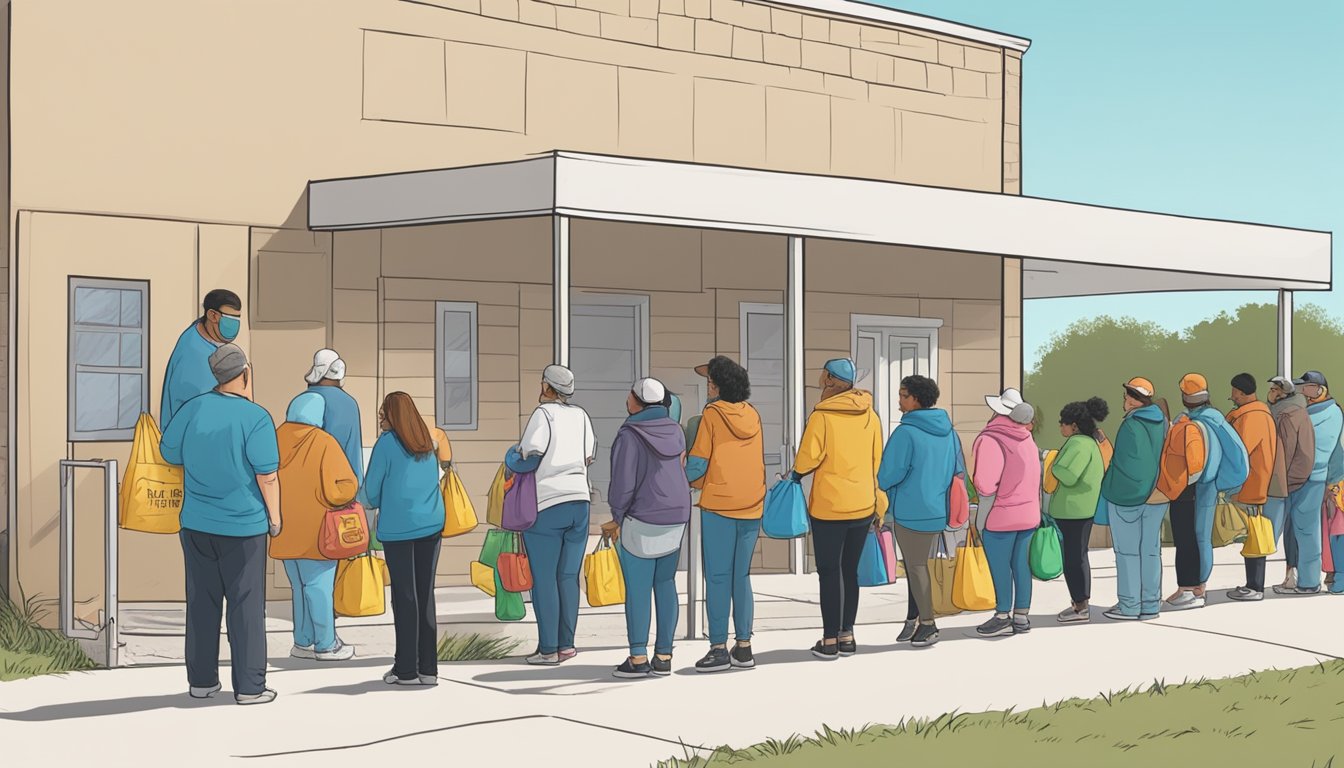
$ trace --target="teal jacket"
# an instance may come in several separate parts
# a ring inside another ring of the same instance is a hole
[[[419,459],[407,451],[393,432],[387,431],[379,437],[372,452],[363,490],[369,506],[379,510],[377,532],[379,540],[386,542],[410,541],[428,537],[441,531],[445,521],[445,507],[439,484],[439,465],[433,453]]]
[[[966,466],[959,439],[946,410],[930,408],[918,410],[903,414],[900,423],[892,433],[884,449],[877,477],[878,486],[888,494],[889,504],[888,518],[909,531],[938,532],[946,529],[949,514],[949,490],[954,476],[966,474]]]
[[[1131,411],[1123,420],[1114,443],[1114,456],[1102,483],[1102,497],[1119,507],[1133,507],[1145,504],[1156,486],[1166,429],[1166,421],[1160,409],[1155,404]]]

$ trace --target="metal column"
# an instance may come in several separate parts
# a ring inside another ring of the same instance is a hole
[[[118,604],[118,555],[119,507],[117,461],[95,459],[86,461],[60,460],[60,482],[61,486],[59,516],[60,546],[60,578],[59,611],[62,632],[68,637],[78,640],[94,662],[109,668],[116,667],[119,661]],[[97,626],[74,618],[74,479],[75,469],[101,469],[104,473],[105,560],[104,565],[104,607]]]
[[[787,289],[785,308],[785,387],[786,391],[785,440],[783,468],[786,472],[792,469],[805,424],[804,349],[804,239],[792,235],[788,240]],[[790,541],[790,573],[804,574],[806,561],[805,536]]]
[[[553,216],[553,316],[554,364],[569,366],[570,338],[570,217],[562,215]]]
[[[1293,290],[1279,290],[1278,295],[1277,336],[1278,370],[1279,375],[1291,377],[1294,375],[1292,370],[1293,342]]]

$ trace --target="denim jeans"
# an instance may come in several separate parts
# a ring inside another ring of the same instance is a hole
[[[1320,587],[1322,563],[1322,524],[1321,519],[1325,488],[1325,481],[1310,480],[1300,489],[1291,494],[1289,500],[1289,523],[1285,536],[1291,535],[1295,538],[1297,551],[1297,584],[1299,588],[1312,589]]]
[[[680,550],[658,558],[648,559],[633,556],[618,542],[617,546],[625,584],[625,615],[631,656],[647,656],[650,627],[654,605],[656,604],[656,627],[655,654],[671,655],[680,609],[676,584],[676,576]]]
[[[1030,543],[1035,529],[1021,531],[1001,532],[985,530],[982,535],[984,547],[990,569],[996,597],[996,612],[1006,614],[1013,610],[1025,611],[1030,608],[1032,592],[1032,576],[1029,564]]]
[[[282,561],[291,586],[292,600],[294,645],[303,648],[312,648],[319,653],[336,649],[339,644],[336,633],[334,609],[334,584],[338,561],[324,560],[292,559]]]
[[[1162,572],[1161,539],[1162,522],[1168,506],[1164,504],[1148,504],[1123,508],[1107,501],[1114,550],[1116,554],[1118,610],[1127,616],[1156,615],[1160,612],[1162,596],[1161,589]]]
[[[578,579],[588,539],[590,504],[586,502],[566,502],[541,511],[533,527],[523,533],[534,580],[532,602],[539,635],[538,651],[547,654],[574,647],[580,596]]]
[[[1199,540],[1200,572],[1200,584],[1206,584],[1211,576],[1214,565],[1214,556],[1212,540],[1215,512],[1218,499],[1218,492],[1213,482],[1196,484],[1195,518],[1197,535]]]
[[[727,645],[730,609],[737,641],[749,641],[753,634],[754,600],[750,578],[750,568],[760,530],[761,519],[736,519],[723,516],[707,510],[701,510],[701,534],[706,586],[706,608],[709,626],[709,640],[712,645]]]
[[[1335,580],[1330,588],[1330,592],[1336,594],[1344,594],[1344,574],[1344,535],[1329,536],[1328,542],[1332,556],[1334,567]]]

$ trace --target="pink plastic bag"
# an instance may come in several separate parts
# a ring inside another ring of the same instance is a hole
[[[880,551],[886,570],[888,585],[897,582],[897,561],[895,549],[893,531],[884,528],[879,533],[878,540]]]
[[[957,474],[952,480],[949,490],[949,505],[948,528],[953,529],[958,529],[966,525],[969,519],[969,497],[964,478]]]

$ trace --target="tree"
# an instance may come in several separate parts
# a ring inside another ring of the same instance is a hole
[[[1294,372],[1280,372],[1276,370],[1276,307],[1268,304],[1248,304],[1177,333],[1130,318],[1099,317],[1075,323],[1051,339],[1036,369],[1026,374],[1023,395],[1037,407],[1039,427],[1035,437],[1042,448],[1057,448],[1063,442],[1057,428],[1059,410],[1069,402],[1099,395],[1111,405],[1111,416],[1102,424],[1108,435],[1114,435],[1122,413],[1122,384],[1137,375],[1152,380],[1159,396],[1167,399],[1173,414],[1181,410],[1178,382],[1185,373],[1196,372],[1207,376],[1214,406],[1227,412],[1231,378],[1241,372],[1251,372],[1259,384],[1258,394],[1263,398],[1269,377],[1283,373],[1294,376],[1313,368],[1338,379],[1344,388],[1344,365],[1339,365],[1344,346],[1344,325],[1317,305],[1303,305],[1294,315]]]

